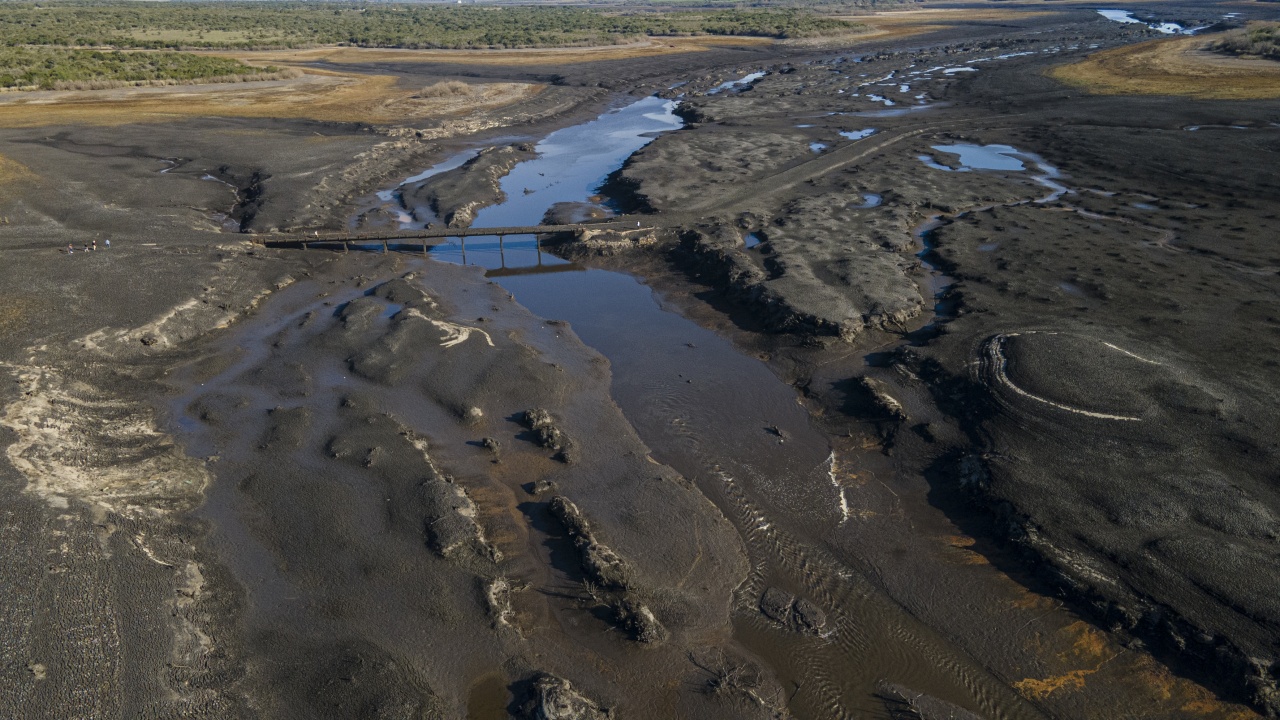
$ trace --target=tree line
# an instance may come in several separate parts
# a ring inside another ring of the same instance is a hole
[[[796,8],[712,10],[607,10],[559,7],[261,2],[128,3],[114,2],[4,2],[0,18],[0,45],[24,45],[166,49],[216,48],[240,49],[301,47],[336,44],[372,47],[464,49],[543,47],[614,43],[643,36],[722,35],[797,38],[858,31],[861,25]]]

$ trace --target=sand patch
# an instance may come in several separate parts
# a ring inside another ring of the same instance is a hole
[[[1263,99],[1280,97],[1280,62],[1225,56],[1201,49],[1212,39],[1194,36],[1150,41],[1096,53],[1080,62],[1053,68],[1047,72],[1050,77],[1096,94],[1116,95],[1127,94],[1188,96],[1199,99]]]

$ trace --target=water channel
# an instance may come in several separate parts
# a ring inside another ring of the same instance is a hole
[[[575,267],[563,272],[518,272],[522,268],[558,269],[567,262],[539,250],[533,237],[510,236],[502,242],[477,243],[438,246],[431,254],[438,260],[482,266],[524,306],[540,317],[567,321],[581,340],[611,361],[613,397],[657,459],[692,479],[737,524],[750,550],[754,571],[739,590],[738,639],[771,663],[790,691],[799,692],[792,708],[825,717],[878,717],[886,711],[873,694],[876,683],[888,677],[999,717],[1031,717],[1028,707],[874,588],[872,581],[825,549],[825,537],[848,520],[850,509],[834,466],[836,459],[828,439],[814,428],[794,389],[781,381],[763,362],[741,353],[727,340],[670,309],[651,289],[625,273]],[[517,165],[502,182],[507,201],[480,211],[472,227],[536,224],[556,202],[602,202],[597,190],[608,174],[657,135],[680,127],[674,104],[651,96],[580,125],[553,132],[537,145],[538,157]],[[761,593],[770,585],[814,599],[833,611],[833,629],[828,637],[778,641],[776,630],[754,610]]]
[[[851,513],[844,479],[836,467],[856,462],[837,456],[830,439],[815,429],[794,388],[782,382],[764,362],[739,352],[731,342],[670,309],[654,291],[628,274],[576,266],[541,250],[533,237],[510,236],[500,243],[479,238],[438,247],[430,253],[435,260],[481,266],[522,305],[541,318],[567,321],[584,343],[610,360],[613,398],[657,459],[684,474],[734,522],[748,547],[752,570],[738,589],[734,621],[737,640],[771,665],[789,694],[791,710],[802,717],[889,717],[874,689],[885,679],[978,711],[989,718],[1034,718],[1039,713],[972,658],[891,599],[856,554],[854,536],[841,536]],[[632,154],[659,135],[682,126],[672,102],[650,96],[599,116],[594,120],[552,133],[537,144],[538,157],[518,164],[501,182],[507,200],[477,213],[474,228],[537,224],[556,203],[604,203],[597,193],[600,184]],[[819,636],[782,633],[756,610],[761,594],[771,586],[811,599],[829,613],[828,630]],[[414,181],[463,163],[465,153],[416,175]],[[246,337],[267,337],[268,332],[245,328]],[[390,203],[397,196],[392,189],[380,197]]]

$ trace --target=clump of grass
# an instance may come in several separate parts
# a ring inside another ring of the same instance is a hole
[[[1241,56],[1248,56],[1280,61],[1280,23],[1251,23],[1248,27],[1228,33],[1207,46],[1212,51]]]
[[[465,97],[471,95],[473,91],[471,86],[465,83],[458,81],[442,81],[425,87],[421,89],[418,95],[423,98]]]

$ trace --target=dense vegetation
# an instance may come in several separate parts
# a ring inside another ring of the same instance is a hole
[[[223,82],[280,76],[279,69],[271,67],[253,67],[232,59],[175,52],[129,52],[41,47],[0,47],[0,88],[65,89],[93,89],[129,85],[192,82]]]
[[[860,25],[794,9],[654,11],[605,11],[563,7],[498,7],[386,4],[197,2],[193,3],[0,2],[0,45],[102,46],[151,49],[292,47],[333,44],[379,47],[426,48],[463,48],[555,46],[614,43],[646,35],[735,35],[792,38],[841,33],[858,29]]]
[[[1235,55],[1256,56],[1280,61],[1280,23],[1254,23],[1243,29],[1229,33],[1211,44],[1210,49]]]

